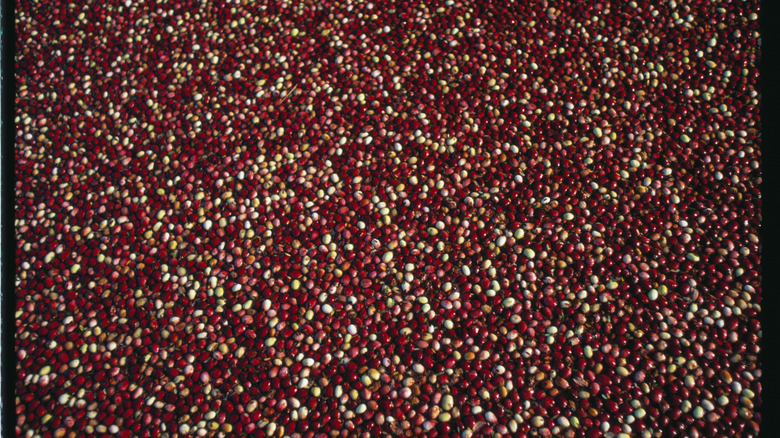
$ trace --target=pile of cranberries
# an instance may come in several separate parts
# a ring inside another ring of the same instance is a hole
[[[448,436],[676,437],[757,436],[760,427],[761,243],[757,237],[761,218],[758,0],[607,1],[272,0],[32,1],[17,4],[16,187],[16,435],[25,437]]]

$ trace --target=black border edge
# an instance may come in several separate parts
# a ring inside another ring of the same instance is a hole
[[[14,228],[15,196],[15,122],[16,73],[15,68],[16,43],[15,20],[16,0],[2,0],[0,23],[2,27],[2,92],[2,124],[0,130],[0,164],[2,168],[2,178],[0,190],[0,212],[2,219],[0,226],[0,244],[2,244],[0,287],[2,294],[2,382],[0,386],[2,397],[1,419],[3,436],[15,436],[16,418],[15,388],[16,384],[15,321],[16,296],[14,287],[16,267],[15,259],[16,249]]]
[[[779,88],[777,82],[779,72],[773,55],[780,49],[777,42],[777,27],[778,7],[776,0],[761,0],[759,19],[761,39],[760,78],[761,156],[762,179],[761,190],[762,195],[761,260],[762,286],[761,295],[761,313],[759,317],[761,323],[762,337],[759,342],[761,348],[759,356],[761,371],[761,404],[759,408],[761,414],[760,437],[780,437],[778,426],[778,392],[780,388],[778,384],[779,368],[776,337],[778,333],[778,303],[780,299],[777,295],[779,274],[777,267],[778,254],[777,247],[777,227],[775,210],[780,203],[777,188],[780,183],[776,169],[780,161],[777,147],[780,134],[777,121]]]

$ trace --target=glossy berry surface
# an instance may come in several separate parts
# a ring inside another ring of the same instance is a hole
[[[16,436],[330,436],[757,436],[760,428],[761,186],[758,1],[454,1],[121,1],[81,2],[33,0],[16,4],[16,373]]]

